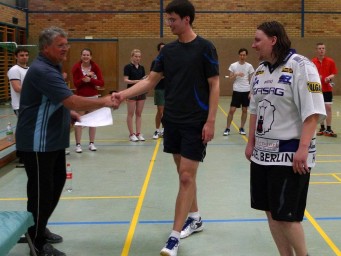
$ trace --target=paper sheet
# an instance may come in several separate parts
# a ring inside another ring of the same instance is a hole
[[[111,109],[107,107],[104,107],[84,115],[80,117],[80,122],[76,122],[75,125],[80,126],[95,127],[111,125],[113,124],[113,120],[112,116]]]

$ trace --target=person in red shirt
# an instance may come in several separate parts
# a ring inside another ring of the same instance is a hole
[[[325,105],[327,116],[326,120],[326,124],[327,128],[325,128],[324,122],[321,123],[321,127],[317,135],[319,136],[323,135],[331,137],[337,137],[337,133],[336,135],[331,128],[332,118],[332,102],[333,96],[332,92],[334,83],[333,82],[334,77],[337,73],[336,65],[333,59],[325,56],[326,52],[326,46],[322,43],[317,43],[316,46],[317,56],[312,59],[312,61],[317,68],[321,79],[322,89]]]
[[[103,87],[104,83],[102,73],[99,67],[92,59],[92,50],[86,48],[81,51],[81,60],[76,63],[72,68],[73,82],[76,89],[76,95],[82,96],[90,98],[98,98],[98,88]],[[76,147],[75,151],[78,153],[82,153],[81,142],[82,130],[82,126],[75,126],[74,129],[75,131]],[[96,129],[95,127],[89,127],[89,150],[96,151],[97,149],[94,144]],[[89,112],[80,111],[82,112],[78,112],[81,116]]]

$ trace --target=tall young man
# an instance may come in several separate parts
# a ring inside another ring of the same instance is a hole
[[[323,135],[331,137],[337,137],[337,134],[333,132],[331,127],[332,121],[332,110],[333,92],[332,94],[333,88],[333,80],[336,74],[337,74],[337,70],[336,65],[333,59],[325,56],[326,54],[326,46],[322,43],[317,43],[316,48],[316,52],[317,56],[312,59],[312,63],[313,62],[317,68],[319,73],[322,85],[322,89],[325,105],[327,115],[326,122],[326,128],[323,121],[321,124],[320,123],[321,127],[317,134],[319,136]]]
[[[179,240],[192,234],[203,230],[202,221],[198,209],[196,179],[197,171],[199,164],[205,157],[207,143],[213,139],[216,115],[219,97],[219,68],[217,52],[213,44],[195,33],[192,28],[195,15],[195,9],[192,3],[186,0],[173,0],[166,6],[166,23],[170,28],[173,34],[177,35],[178,39],[165,45],[156,59],[154,67],[147,79],[141,81],[128,89],[112,95],[113,99],[120,103],[125,99],[151,90],[164,76],[165,84],[165,106],[162,120],[164,127],[164,152],[171,153],[173,157],[179,177],[179,189],[176,201],[173,229],[166,244],[161,251],[162,256],[176,256],[179,246]]]

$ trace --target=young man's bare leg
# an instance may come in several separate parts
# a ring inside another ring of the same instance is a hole
[[[176,163],[179,176],[179,190],[176,201],[175,210],[175,215],[174,219],[173,230],[181,232],[183,226],[185,222],[190,211],[198,211],[197,201],[196,196],[196,178],[197,170],[199,163],[198,161],[194,161],[180,156],[181,155],[174,155],[174,160]]]

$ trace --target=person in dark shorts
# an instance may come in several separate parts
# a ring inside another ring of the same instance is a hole
[[[251,88],[249,137],[245,152],[246,158],[251,162],[250,171],[251,207],[265,212],[267,217],[271,233],[278,249],[280,255],[286,255],[307,256],[307,250],[302,223],[306,204],[311,169],[315,164],[316,151],[315,142],[315,133],[316,125],[326,117],[319,75],[313,63],[305,57],[296,53],[291,47],[291,43],[282,24],[276,21],[261,23],[257,28],[252,46],[259,56],[260,64],[251,80]]]
[[[317,133],[318,136],[324,135],[330,137],[337,137],[337,134],[333,131],[331,126],[332,124],[332,111],[333,93],[334,79],[338,71],[337,70],[335,62],[332,58],[326,56],[326,47],[324,43],[317,43],[316,48],[317,56],[312,59],[312,63],[313,62],[317,68],[320,75],[322,85],[322,89],[325,105],[327,116],[326,120],[319,125],[321,125],[320,129]],[[326,127],[325,125],[326,122]]]
[[[235,113],[236,109],[242,107],[241,123],[239,129],[239,133],[242,135],[246,135],[244,128],[247,118],[247,111],[249,104],[250,85],[249,83],[252,73],[253,75],[254,70],[253,66],[249,63],[246,60],[248,54],[248,50],[244,48],[240,48],[238,52],[239,56],[239,61],[231,64],[229,68],[230,73],[229,78],[231,79],[235,79],[233,85],[233,93],[229,111],[227,119],[227,124],[223,135],[227,137],[230,133],[230,126],[232,122],[234,113]]]
[[[134,96],[127,99],[127,124],[129,132],[129,140],[133,142],[146,141],[141,132],[142,118],[142,113],[144,106],[146,98],[146,93],[142,93],[144,94]],[[132,86],[139,81],[145,78],[145,69],[140,63],[142,55],[141,51],[138,49],[133,49],[131,53],[131,62],[124,67],[124,82],[127,83],[127,88]],[[133,118],[135,114],[135,121],[136,131],[134,133]]]
[[[153,135],[153,139],[158,139],[158,138],[163,136],[163,128],[159,127],[163,124],[161,124],[161,120],[163,115],[165,99],[164,98],[164,81],[165,80],[161,79],[154,89],[154,103],[157,107],[157,112],[155,118],[155,125],[156,129]],[[165,44],[162,42],[157,45],[157,49],[159,53]],[[151,65],[151,69],[152,71],[154,64],[155,66],[155,61],[154,59]]]
[[[112,98],[118,105],[125,99],[151,90],[164,76],[165,86],[165,105],[162,120],[164,127],[164,152],[172,153],[179,179],[179,189],[176,202],[173,229],[167,241],[160,254],[164,256],[176,256],[178,251],[180,238],[184,238],[203,230],[203,223],[198,209],[196,177],[199,164],[205,157],[207,143],[213,139],[216,113],[219,99],[219,66],[217,52],[213,44],[195,33],[192,27],[195,15],[195,9],[191,2],[184,0],[173,0],[166,6],[166,23],[171,29],[172,33],[178,37],[176,41],[166,44],[161,50],[155,61],[153,69],[145,80],[140,81],[130,88],[121,92],[112,94]]]

